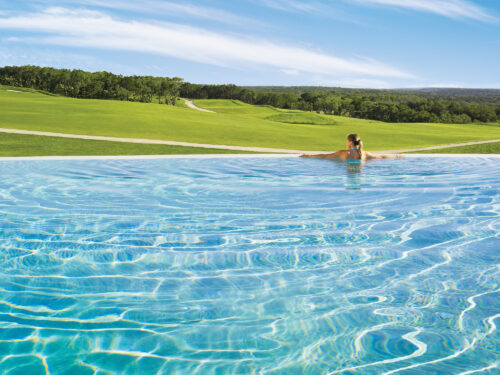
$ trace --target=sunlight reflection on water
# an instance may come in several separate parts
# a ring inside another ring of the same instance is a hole
[[[386,373],[437,373],[456,374],[481,369],[495,371],[498,361],[498,326],[500,314],[499,243],[499,159],[413,158],[354,164],[299,158],[263,159],[227,159],[16,161],[0,162],[0,373],[17,369],[26,373],[76,374],[109,373],[269,374]]]

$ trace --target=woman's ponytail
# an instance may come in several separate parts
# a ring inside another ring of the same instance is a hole
[[[357,146],[356,146],[358,150],[359,158],[362,159],[363,159],[363,150],[362,152],[363,143],[359,138],[358,136]]]

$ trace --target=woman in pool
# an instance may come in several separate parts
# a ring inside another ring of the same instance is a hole
[[[363,143],[360,138],[357,134],[348,134],[346,141],[346,149],[337,151],[333,153],[325,154],[305,154],[300,157],[326,158],[340,158],[346,160],[355,160],[378,159],[384,159],[401,158],[405,155],[393,154],[386,155],[380,154],[375,154],[368,152],[362,150]]]

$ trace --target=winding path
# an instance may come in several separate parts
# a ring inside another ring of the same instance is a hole
[[[186,142],[158,140],[134,138],[111,137],[105,136],[95,136],[76,134],[61,133],[38,131],[24,130],[16,129],[0,128],[0,133],[6,133],[30,135],[44,136],[66,138],[93,140],[118,142],[147,144],[153,144],[177,146],[192,147],[214,149],[222,149],[240,151],[278,153],[284,153],[297,154],[304,153],[304,151],[298,150],[279,149],[271,148],[236,146],[207,144]]]
[[[215,111],[202,108],[196,106],[192,100],[189,100],[185,99],[185,103],[188,107],[199,111],[212,113],[216,113]]]
[[[222,149],[240,151],[272,153],[281,153],[296,154],[309,153],[313,154],[330,152],[332,151],[312,151],[284,149],[240,146],[209,144],[185,142],[160,140],[133,138],[112,137],[104,136],[97,136],[39,131],[3,128],[0,128],[0,133],[5,133],[31,135],[55,137],[93,140],[145,144],[153,144],[177,146],[192,147],[212,149]],[[441,149],[448,148],[472,145],[500,142],[500,139],[462,143],[411,149],[397,150],[377,151],[373,153],[386,153],[390,154]]]

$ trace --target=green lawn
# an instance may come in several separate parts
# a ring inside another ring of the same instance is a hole
[[[94,135],[143,138],[205,143],[310,150],[335,150],[344,147],[346,134],[355,132],[361,135],[366,150],[403,149],[500,138],[500,126],[441,124],[392,124],[374,121],[275,109],[268,106],[254,106],[231,100],[195,100],[198,106],[216,111],[217,113],[200,112],[183,106],[174,107],[165,105],[98,100],[82,100],[31,92],[9,92],[6,87],[0,87],[0,127],[68,133]],[[296,121],[309,123],[287,123]],[[315,125],[314,121],[323,122]]]
[[[495,143],[491,143],[476,145],[456,147],[436,150],[423,151],[417,153],[439,153],[462,154],[500,154],[500,141]]]
[[[13,156],[62,156],[71,155],[76,156],[81,155],[85,156],[108,155],[142,155],[185,154],[229,154],[246,153],[248,152],[218,149],[199,148],[176,146],[127,143],[63,138],[31,135],[27,135],[0,133],[0,157]]]
[[[337,121],[330,116],[321,115],[316,113],[308,112],[290,112],[288,113],[282,113],[276,114],[266,117],[266,120],[277,122],[293,124],[298,124],[321,125],[336,125]]]

